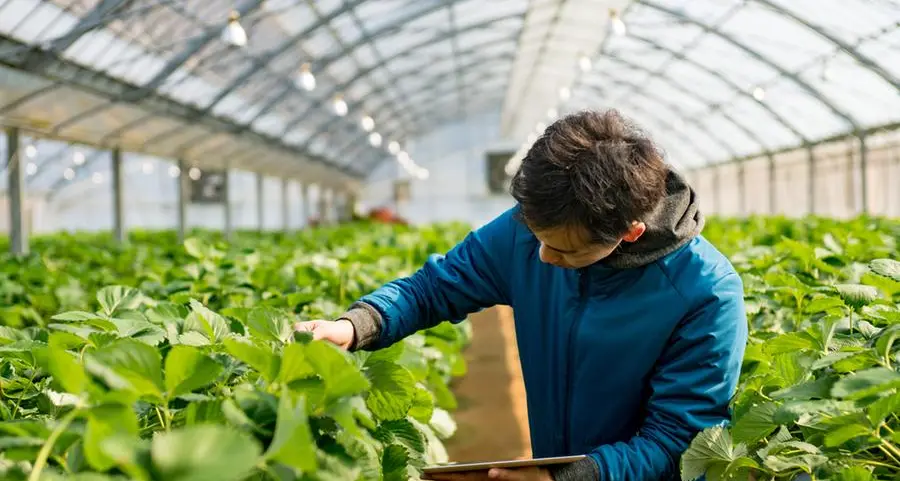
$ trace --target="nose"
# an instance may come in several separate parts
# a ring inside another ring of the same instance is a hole
[[[548,264],[555,265],[560,261],[560,255],[553,253],[542,244],[539,250],[539,256],[541,261]]]

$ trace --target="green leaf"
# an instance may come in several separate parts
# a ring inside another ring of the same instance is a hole
[[[804,312],[813,314],[814,313],[830,311],[830,310],[835,309],[844,308],[844,303],[839,297],[824,296],[815,298],[805,305]]]
[[[895,343],[900,336],[900,324],[895,324],[881,332],[875,343],[875,350],[878,356],[879,356],[883,359],[889,359]]]
[[[829,397],[831,390],[836,378],[832,376],[821,377],[815,380],[809,381],[784,389],[776,391],[770,394],[771,399],[783,400],[790,399],[799,400],[820,399]]]
[[[846,425],[828,433],[825,437],[825,446],[830,447],[836,447],[841,445],[848,441],[857,437],[870,435],[871,431],[863,425],[857,424],[853,424],[849,425]]]
[[[818,346],[815,340],[810,337],[807,333],[794,332],[780,335],[766,342],[764,349],[770,355],[774,355],[788,353],[794,353],[801,350],[818,350]]]
[[[893,370],[881,367],[878,367],[854,373],[846,376],[836,382],[832,389],[832,396],[837,398],[858,399],[862,398],[888,390],[900,387],[900,374]]]
[[[285,315],[277,310],[269,307],[258,307],[251,310],[247,318],[247,325],[252,335],[261,339],[280,342],[284,343],[289,341],[292,335],[293,331],[290,319]]]
[[[813,454],[804,454],[793,456],[767,456],[763,461],[764,466],[773,471],[778,472],[790,471],[800,469],[806,472],[812,472],[815,468],[828,462],[828,457],[823,455]]]
[[[221,316],[193,299],[190,301],[191,311],[185,319],[183,325],[183,332],[194,331],[202,333],[211,341],[221,342],[230,332],[227,321]]]
[[[217,425],[195,425],[178,430],[161,434],[154,437],[151,444],[152,462],[159,474],[159,479],[170,481],[237,481],[245,479],[253,470],[261,453],[261,447],[257,441],[245,433]]]
[[[309,361],[306,358],[306,352],[304,344],[291,343],[284,346],[282,353],[282,359],[278,379],[281,382],[286,384],[298,379],[303,379],[315,375],[316,373]]]
[[[97,300],[106,316],[111,316],[118,311],[123,310],[131,310],[137,308],[140,304],[140,293],[134,288],[123,286],[108,286],[97,292]]]
[[[366,367],[365,373],[371,384],[371,388],[366,399],[366,403],[370,410],[378,417],[384,420],[404,419],[412,406],[415,392],[415,380],[410,372],[401,366],[390,362],[377,362]]]
[[[137,417],[130,407],[116,404],[107,404],[93,407],[89,414],[83,444],[85,459],[92,468],[98,471],[106,471],[117,465],[117,461],[104,447],[105,441],[113,435],[128,435],[137,436],[139,429]]]
[[[851,357],[859,353],[855,351],[839,351],[827,355],[817,360],[812,364],[811,369],[816,370],[822,369],[830,366],[838,361]]]
[[[884,258],[882,259],[878,259],[872,260],[869,264],[870,269],[877,274],[891,279],[900,282],[900,261]]]
[[[55,382],[61,386],[66,391],[77,395],[82,393],[86,388],[89,382],[83,366],[78,363],[73,355],[66,351],[60,348],[50,347],[47,352],[48,370],[53,377]]]
[[[874,481],[875,479],[870,471],[861,466],[850,466],[840,471],[834,481]]]
[[[852,308],[857,309],[869,304],[876,300],[879,296],[879,292],[875,287],[859,284],[836,284],[834,287],[845,303]]]
[[[849,412],[855,412],[857,409],[855,403],[848,401],[839,401],[831,399],[826,399],[822,400],[800,401],[791,401],[787,402],[778,408],[774,416],[774,421],[779,424],[787,424],[796,422],[801,416],[806,415],[820,414],[834,417],[842,415]]]
[[[407,449],[400,445],[396,444],[391,444],[385,448],[382,454],[382,463],[383,481],[408,481],[409,477],[407,473],[407,469],[409,462],[409,455]]]
[[[213,383],[223,370],[222,366],[196,348],[183,345],[172,346],[165,360],[165,388],[169,399],[188,393]]]
[[[82,311],[69,311],[52,316],[51,319],[55,320],[71,322],[79,322],[101,318],[98,314]]]
[[[774,420],[775,413],[778,407],[775,403],[767,402],[762,404],[754,406],[744,415],[736,421],[731,431],[733,438],[735,442],[753,443],[767,436],[778,428],[778,424]]]
[[[85,366],[88,371],[101,378],[114,389],[123,389],[132,391],[142,396],[150,396],[158,400],[162,399],[163,382],[162,377],[162,361],[158,350],[146,344],[130,339],[121,339],[100,349],[85,354]]]
[[[226,349],[231,355],[243,362],[259,373],[267,382],[273,382],[278,375],[279,369],[279,358],[271,351],[253,344],[248,340],[243,340],[239,338],[227,338],[222,342]]]
[[[733,445],[731,436],[727,430],[719,425],[700,432],[692,441],[689,447],[681,457],[681,467],[682,479],[686,481],[692,481],[706,474],[708,470],[717,469],[723,472],[735,460],[745,456],[746,450],[740,444],[736,449]]]
[[[416,387],[414,393],[412,405],[409,411],[409,415],[418,421],[424,423],[428,423],[432,418],[434,410],[434,399],[432,395],[428,390],[421,387]]]
[[[403,419],[399,420],[386,421],[380,424],[374,436],[386,444],[399,444],[405,447],[410,455],[411,462],[418,465],[423,461],[423,456],[426,449],[426,442],[423,433],[418,430],[409,420]]]
[[[316,444],[308,421],[305,398],[301,397],[294,401],[289,391],[283,391],[278,406],[277,422],[273,439],[265,454],[266,460],[274,460],[298,469],[305,473],[315,471],[317,467],[316,456]]]
[[[875,401],[867,407],[867,414],[869,419],[873,426],[877,426],[893,413],[900,413],[900,392],[896,392],[896,393],[886,396]]]
[[[370,385],[368,380],[351,361],[347,353],[330,343],[323,341],[313,341],[305,345],[307,359],[317,373],[325,383],[327,396],[329,400],[361,393],[368,389]]]

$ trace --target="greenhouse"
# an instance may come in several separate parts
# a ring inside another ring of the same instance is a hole
[[[882,0],[0,0],[0,480],[507,480],[534,481],[779,480],[887,481],[900,479],[900,1]]]

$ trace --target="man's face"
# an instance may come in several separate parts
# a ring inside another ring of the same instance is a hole
[[[621,237],[616,243],[608,245],[592,243],[586,229],[578,227],[562,227],[533,232],[540,242],[540,258],[542,262],[562,268],[575,269],[589,266],[609,256],[618,246],[622,242],[634,242],[642,235],[645,229],[645,224],[636,222],[628,233]]]
[[[535,235],[541,243],[540,250],[540,258],[542,262],[563,268],[575,269],[588,266],[610,255],[619,243],[608,245],[600,245],[592,243],[587,233],[583,228],[575,227],[560,227],[553,229],[535,232]]]

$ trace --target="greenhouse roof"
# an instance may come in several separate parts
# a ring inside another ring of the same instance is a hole
[[[362,180],[380,163],[394,158],[407,142],[446,123],[488,110],[501,112],[503,136],[522,143],[554,117],[575,109],[616,107],[639,122],[660,141],[673,162],[689,168],[806,145],[834,136],[895,127],[900,123],[900,3],[892,0],[491,0],[235,0],[0,0],[0,123],[20,126],[38,135],[105,148],[114,146],[163,158],[183,158],[198,166],[230,166],[280,175],[319,179],[336,176],[347,183]],[[248,38],[244,46],[237,31],[225,38],[232,12]]]

